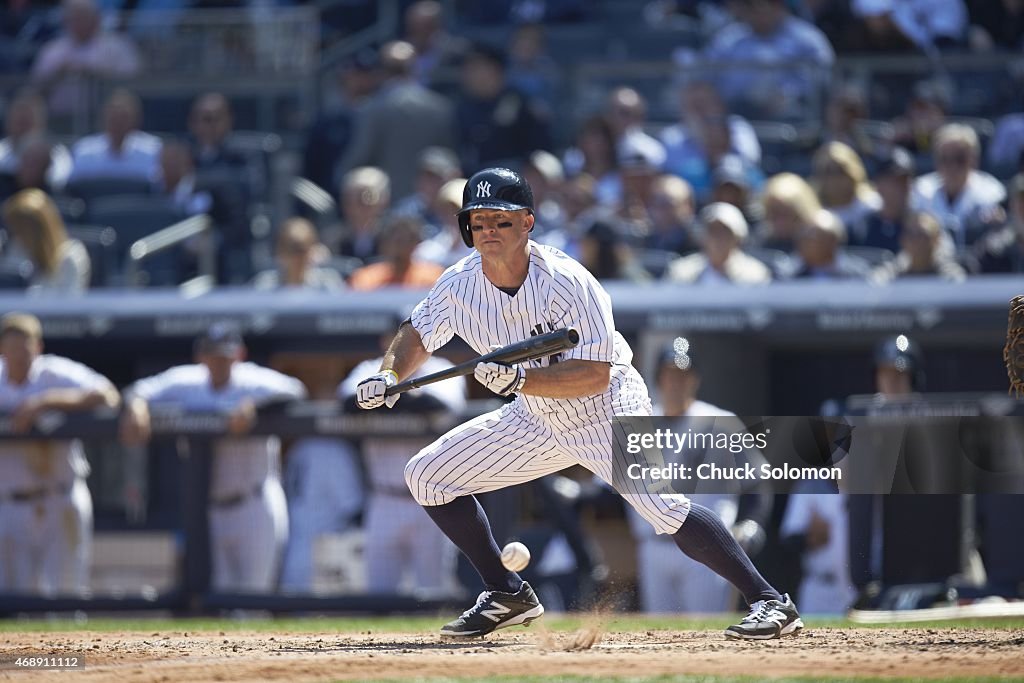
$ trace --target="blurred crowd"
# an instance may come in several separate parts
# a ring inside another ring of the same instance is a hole
[[[984,274],[1024,270],[1024,113],[1010,113],[998,119],[956,116],[957,85],[941,70],[942,55],[1021,49],[1024,6],[1008,0],[989,3],[841,0],[660,0],[647,4],[641,21],[696,30],[704,38],[700,49],[680,48],[662,55],[676,64],[676,121],[651,120],[646,95],[628,82],[609,89],[598,109],[563,111],[563,70],[546,38],[548,24],[584,21],[597,10],[583,2],[504,2],[467,12],[458,19],[512,26],[503,43],[470,40],[451,31],[440,2],[407,2],[396,39],[353,55],[341,66],[319,114],[308,124],[288,202],[270,211],[274,171],[264,138],[234,128],[233,98],[218,91],[196,96],[178,132],[147,130],[142,101],[128,88],[109,90],[94,134],[71,140],[56,133],[83,103],[82,80],[144,77],[134,16],[153,10],[149,4],[68,0],[55,7],[32,2],[7,8],[3,30],[11,39],[35,41],[31,62],[6,65],[27,74],[27,83],[7,97],[0,153],[0,201],[4,201],[0,285],[71,293],[98,286],[177,285],[213,271],[219,284],[361,290],[389,286],[428,287],[442,270],[466,254],[453,220],[466,177],[484,166],[507,165],[525,171],[537,198],[535,239],[574,255],[601,279],[724,285],[795,279],[854,279],[882,283],[928,274],[953,281]],[[904,110],[887,119],[871,118],[875,93],[857,82],[831,82],[827,75],[837,56],[867,52],[923,54],[934,67],[906,88]],[[195,216],[208,217],[212,229],[129,269],[132,243]],[[772,125],[807,109],[822,90],[827,94],[819,126],[786,156],[774,155]],[[179,11],[212,3],[169,3]]]

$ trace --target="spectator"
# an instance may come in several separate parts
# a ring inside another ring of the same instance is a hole
[[[0,141],[0,175],[14,175],[19,164],[22,150],[26,142],[34,138],[47,137],[47,111],[44,99],[31,90],[22,90],[13,99],[7,107],[5,119],[5,138]],[[56,188],[63,188],[71,169],[72,161],[70,153],[64,145],[54,143],[51,147],[51,163],[47,173],[47,185]]]
[[[40,189],[29,189],[19,192],[3,204],[3,219],[13,239],[7,258],[28,260],[33,266],[29,292],[65,295],[81,293],[89,287],[91,266],[88,252],[80,241],[68,237],[63,221],[57,208],[49,197]]]
[[[946,124],[935,135],[934,155],[937,171],[920,177],[915,181],[912,204],[913,208],[929,212],[936,216],[951,234],[957,247],[962,247],[972,242],[992,224],[1001,220],[1003,216],[1000,205],[1005,198],[1005,188],[995,177],[977,169],[981,147],[974,129],[962,124]]]
[[[461,209],[463,192],[467,180],[463,178],[456,178],[445,183],[438,192],[433,204],[433,212],[442,220],[440,231],[422,242],[413,254],[413,261],[425,261],[435,263],[445,268],[452,265],[462,258],[473,253],[473,249],[465,245],[459,227],[457,213]]]
[[[159,174],[154,183],[156,194],[168,198],[176,209],[184,216],[191,216],[212,212],[214,203],[211,193],[198,187],[194,161],[191,148],[183,142],[171,140],[161,144],[159,156]]]
[[[318,265],[329,257],[329,252],[319,240],[315,227],[305,218],[291,218],[284,221],[279,229],[275,249],[276,269],[259,273],[253,282],[253,287],[260,290],[298,289],[324,291],[337,291],[344,288],[344,284],[339,274],[333,269]]]
[[[915,169],[913,157],[904,148],[894,147],[881,162],[876,170],[875,185],[881,200],[881,206],[867,214],[863,223],[864,231],[853,231],[850,235],[850,244],[885,249],[895,253],[899,250],[903,221],[908,212]]]
[[[390,207],[391,187],[389,178],[381,169],[374,167],[360,167],[349,172],[343,177],[340,195],[340,207],[342,212],[343,224],[336,232],[341,234],[327,243],[331,251],[342,256],[352,257],[365,261],[377,256],[377,229],[382,218],[387,214]]]
[[[684,180],[675,176],[666,174],[658,177],[655,181],[649,201],[648,214],[650,221],[650,230],[644,239],[644,248],[667,251],[682,255],[696,250],[698,246],[694,238],[694,221],[696,206],[692,187]]]
[[[99,10],[94,0],[64,0],[62,7],[63,33],[43,46],[33,66],[33,80],[49,94],[50,112],[56,116],[88,115],[87,105],[90,101],[88,89],[91,79],[130,78],[138,74],[141,67],[137,50],[127,39],[103,29]]]
[[[0,175],[0,200],[7,199],[22,190],[34,188],[42,190],[51,195],[62,188],[54,184],[55,177],[52,172],[54,161],[54,146],[45,136],[33,134],[22,141],[19,157],[13,175]]]
[[[510,84],[532,100],[543,104],[549,112],[554,108],[560,87],[559,66],[547,51],[545,27],[538,23],[526,23],[516,27],[510,40],[508,78]]]
[[[1016,0],[998,0],[993,2],[974,2],[969,4],[970,23],[979,35],[972,36],[972,43],[979,49],[990,50],[994,48],[1006,51],[1020,51],[1024,46],[1024,4]]]
[[[401,287],[426,289],[431,287],[444,270],[440,265],[414,258],[417,248],[422,243],[422,225],[415,219],[410,217],[394,216],[384,222],[379,232],[382,260],[362,267],[353,272],[350,278],[350,285],[357,290],[370,290],[385,287]]]
[[[760,162],[761,156],[760,144],[752,127],[743,117],[729,113],[714,84],[704,81],[695,81],[686,85],[681,92],[680,122],[663,130],[660,138],[666,149],[665,170],[686,179],[701,196],[707,196],[711,189],[711,171],[725,155],[733,155],[755,168]]]
[[[821,280],[867,279],[870,274],[869,265],[862,260],[851,256],[843,251],[842,246],[846,238],[846,232],[841,221],[833,213],[820,208],[811,223],[803,228],[798,235],[797,244],[797,259],[794,263],[791,277]]]
[[[120,89],[114,91],[105,103],[103,114],[104,133],[83,137],[72,148],[73,164],[70,181],[99,177],[153,181],[158,173],[161,144],[160,139],[138,129],[141,122],[141,103],[138,97],[126,90]]]
[[[825,126],[822,137],[822,143],[841,142],[851,147],[863,158],[874,156],[879,152],[880,147],[890,142],[880,134],[872,134],[862,125],[868,116],[867,96],[863,89],[850,83],[834,89],[829,98],[825,114]]]
[[[648,212],[655,180],[659,176],[665,160],[664,149],[661,144],[649,136],[630,133],[623,138],[618,149],[622,183],[622,198],[617,211],[618,218],[631,233],[639,237],[646,235],[650,229],[650,217]]]
[[[244,360],[247,350],[239,332],[222,323],[216,323],[194,342],[195,363],[171,368],[156,375],[139,380],[126,392],[125,407],[121,417],[121,438],[126,445],[143,445],[151,436],[150,406],[161,404],[182,411],[215,414],[225,417],[227,434],[213,442],[210,466],[208,514],[211,558],[211,587],[214,592],[242,593],[270,593],[276,588],[280,561],[288,536],[287,506],[280,480],[280,440],[275,436],[249,434],[259,406],[306,399],[306,388],[296,379]]]
[[[946,122],[947,114],[952,98],[951,85],[937,78],[918,82],[914,87],[912,96],[907,103],[905,113],[893,121],[893,142],[915,153],[931,153],[935,134]]]
[[[373,95],[359,111],[356,117],[352,141],[341,163],[343,174],[361,166],[375,166],[382,169],[391,179],[393,197],[402,199],[415,191],[416,168],[410,165],[410,159],[415,159],[425,149],[432,146],[453,147],[453,113],[449,101],[416,82],[413,71],[416,57],[416,51],[408,42],[394,41],[384,45],[379,52],[383,82],[378,92]]]
[[[467,171],[488,166],[515,165],[524,160],[533,150],[551,148],[549,124],[545,114],[526,96],[506,81],[506,57],[500,49],[478,43],[467,53],[461,72],[461,93],[456,111],[459,145],[464,167]]]
[[[632,249],[615,223],[604,219],[598,219],[582,234],[579,245],[580,261],[598,280],[624,280],[636,283],[650,282],[650,276],[637,261]]]
[[[1009,197],[1009,215],[1006,224],[998,229],[990,231],[971,247],[973,270],[984,273],[1024,273],[1024,172],[1013,177],[1008,185]]]
[[[698,284],[730,284],[753,285],[768,283],[772,278],[769,268],[760,261],[744,253],[741,248],[748,235],[748,224],[739,209],[731,205],[723,203],[713,203],[702,210],[700,215],[701,235],[701,251],[678,259],[671,264],[666,277],[672,282]]]
[[[354,123],[357,109],[370,98],[379,86],[378,57],[376,50],[368,48],[360,51],[338,69],[336,74],[334,96],[307,131],[303,154],[302,175],[322,188],[333,188],[339,185],[338,167],[352,140]]]
[[[246,169],[248,162],[244,156],[232,148],[229,143],[233,128],[233,116],[229,101],[222,93],[212,92],[203,95],[196,99],[190,111],[189,130],[193,140],[196,166],[200,171],[219,170],[247,178]]]
[[[637,135],[648,137],[643,129],[647,119],[647,105],[645,99],[633,88],[624,86],[615,88],[610,92],[606,103],[605,116],[611,128],[612,135],[617,145],[621,145],[626,137],[630,135]]]
[[[715,64],[722,93],[729,102],[746,102],[757,111],[782,116],[799,116],[806,105],[813,100],[816,88],[820,85],[822,75],[816,72],[808,73],[807,68],[827,69],[834,62],[834,52],[823,33],[812,24],[791,15],[784,0],[746,0],[736,4],[739,21],[724,28],[714,36],[705,51],[705,58]],[[747,63],[756,61],[760,66],[732,65],[728,63]]]
[[[989,164],[996,173],[1008,175],[1017,172],[1024,171],[1024,113],[1012,113],[1003,117],[998,121],[992,138],[989,142],[987,154]]]
[[[592,179],[595,200],[600,204],[606,206],[616,206],[621,198],[621,178],[618,171],[616,140],[611,126],[603,116],[595,115],[586,120],[579,129],[574,146],[567,150],[563,158],[565,171],[570,178],[584,173]]]
[[[397,202],[394,208],[396,214],[414,217],[423,223],[431,234],[439,232],[445,219],[434,211],[434,201],[441,187],[449,181],[459,176],[461,172],[457,155],[447,148],[435,147],[428,147],[420,154],[414,193]]]
[[[889,36],[889,40],[873,42],[872,45],[891,51],[902,43],[901,37],[909,41],[927,54],[933,54],[940,50],[961,44],[966,37],[967,23],[967,10],[962,0],[945,0],[938,2],[931,0],[852,0],[852,7],[854,15],[863,19],[869,28],[869,33],[880,38]]]
[[[414,48],[416,56],[413,71],[415,79],[423,85],[430,85],[436,75],[436,71],[453,69],[458,65],[468,48],[468,43],[462,38],[444,31],[442,3],[432,0],[420,0],[409,5],[404,16],[404,39]]]
[[[866,171],[860,158],[852,148],[842,142],[831,142],[820,147],[813,157],[813,174],[811,182],[823,207],[831,211],[841,220],[847,231],[858,239],[866,233],[865,221],[868,215],[882,207],[881,198],[868,181]]]
[[[821,207],[813,188],[800,176],[790,173],[781,173],[769,178],[762,193],[763,221],[758,231],[757,242],[762,247],[790,252],[794,249],[798,235],[807,226],[814,222],[816,216]]]
[[[533,191],[536,222],[532,238],[537,242],[563,249],[568,239],[565,229],[566,219],[561,200],[562,187],[565,181],[565,175],[561,161],[551,153],[543,150],[538,150],[530,154],[523,170],[523,175]]]
[[[87,597],[93,534],[93,508],[86,480],[90,469],[80,440],[31,437],[0,443],[0,494],[4,500],[0,523],[0,590],[6,594],[34,592],[48,595]],[[43,415],[62,423],[65,412],[119,407],[121,395],[107,378],[68,358],[43,353],[42,326],[36,316],[9,311],[0,321],[0,408],[7,414],[8,430],[25,435],[34,427],[44,434]]]
[[[607,208],[598,204],[595,193],[596,184],[593,178],[587,174],[579,174],[567,181],[564,186],[563,197],[566,220],[565,231],[568,236],[568,240],[564,252],[579,261],[579,241],[585,230],[601,216],[608,214]]]
[[[755,177],[757,181],[763,181],[760,171],[756,172],[735,154],[729,154],[722,158],[711,174],[711,202],[723,202],[734,205],[743,212],[749,223],[756,210],[751,197]]]
[[[952,282],[961,282],[967,277],[964,269],[947,255],[949,251],[942,249],[943,230],[941,226],[934,216],[923,212],[911,212],[904,219],[904,226],[900,236],[900,251],[895,261],[879,266],[873,274],[873,279],[879,282],[889,282],[896,279],[917,276],[936,276]]]

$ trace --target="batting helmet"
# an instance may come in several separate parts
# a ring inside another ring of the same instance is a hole
[[[534,201],[532,190],[524,178],[518,173],[506,168],[488,168],[475,173],[467,182],[463,191],[462,209],[457,213],[461,234],[467,247],[473,247],[473,240],[469,222],[469,215],[472,210],[481,209],[493,209],[511,211],[526,209],[533,213]]]
[[[876,346],[874,358],[876,367],[885,366],[891,366],[900,372],[910,374],[913,388],[917,390],[923,389],[924,379],[923,357],[917,344],[905,335],[901,334],[884,340]]]

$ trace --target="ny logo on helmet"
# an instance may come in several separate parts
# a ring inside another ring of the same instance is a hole
[[[491,183],[484,181],[480,181],[477,186],[477,198],[491,197]]]

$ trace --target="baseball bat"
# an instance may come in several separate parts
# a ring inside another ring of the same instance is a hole
[[[439,372],[404,381],[388,388],[384,396],[389,396],[455,377],[468,375],[473,373],[477,364],[483,362],[496,362],[510,364],[546,357],[574,347],[579,343],[579,334],[575,329],[563,328],[511,344]]]

